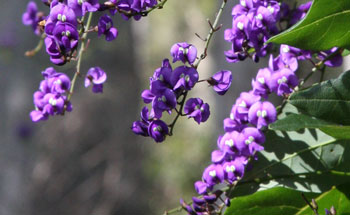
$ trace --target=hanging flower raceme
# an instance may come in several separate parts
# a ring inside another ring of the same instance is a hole
[[[164,59],[161,67],[156,69],[150,79],[150,87],[141,93],[141,96],[145,104],[151,104],[149,115],[145,121],[144,117],[139,121],[135,121],[132,126],[132,130],[136,134],[144,136],[151,136],[156,142],[160,142],[164,140],[166,135],[171,135],[173,126],[175,125],[176,120],[172,123],[166,126],[170,128],[165,128],[165,123],[161,120],[164,111],[171,115],[174,111],[178,115],[175,119],[180,116],[188,116],[188,118],[192,118],[199,124],[206,121],[209,117],[210,113],[210,109],[209,105],[199,98],[191,98],[186,100],[187,93],[198,83],[199,77],[198,72],[194,66],[189,67],[185,65],[179,66],[173,70],[171,65],[168,59]],[[173,57],[173,62],[180,61],[187,65],[194,63],[197,55],[197,51],[195,47],[186,43],[178,43],[172,46],[171,53]],[[221,88],[221,92],[226,91],[231,83],[230,71],[223,71],[223,77],[218,77],[216,85]],[[157,124],[156,131],[149,127],[151,126],[156,126],[153,124]]]

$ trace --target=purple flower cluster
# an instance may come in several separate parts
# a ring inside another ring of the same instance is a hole
[[[193,199],[192,207],[182,202],[183,208],[190,214],[204,214],[215,210],[215,205],[210,203],[205,199],[209,196],[213,196],[221,190],[213,191],[215,186],[222,183],[231,184],[240,179],[244,176],[245,168],[249,158],[256,157],[256,152],[260,151],[265,148],[261,145],[266,141],[262,129],[275,121],[277,117],[276,109],[273,104],[266,100],[272,92],[280,96],[287,96],[299,85],[299,80],[295,73],[298,68],[298,60],[311,60],[312,56],[312,52],[303,50],[286,45],[280,45],[280,54],[276,57],[270,56],[269,66],[259,70],[256,77],[252,82],[253,89],[248,92],[242,92],[231,109],[230,117],[226,118],[223,123],[226,134],[219,136],[217,143],[218,148],[212,152],[211,157],[212,163],[204,170],[201,181],[197,181],[194,185],[198,194],[203,195],[203,198],[197,198]],[[332,50],[317,53],[318,60],[325,60],[328,56],[333,54],[332,58],[324,62],[325,66],[340,66],[342,58],[338,56],[337,49],[333,48]]]
[[[109,10],[113,16],[117,11],[126,19],[132,16],[137,20],[141,18],[142,12],[156,5],[158,1],[154,0],[118,0],[106,1],[101,5],[98,0],[65,0],[61,1],[57,0],[50,0],[52,1],[43,0],[43,2],[50,7],[49,15],[45,17],[43,12],[39,12],[35,3],[36,2],[30,1],[25,12],[22,17],[22,20],[25,25],[30,25],[38,36],[39,35],[45,32],[45,40],[46,52],[49,54],[51,62],[57,65],[62,65],[74,57],[79,42],[82,38],[83,33],[90,31],[97,31],[99,36],[105,35],[105,38],[108,42],[114,40],[118,35],[118,30],[113,25],[113,21],[111,17],[105,14],[100,17],[97,26],[91,29],[85,29],[79,24],[83,24],[81,17],[86,15],[87,12],[95,12]]]
[[[264,43],[273,35],[277,34],[279,31],[276,24],[280,19],[288,14],[289,9],[287,5],[276,0],[240,0],[240,4],[235,5],[232,10],[233,21],[232,22],[232,28],[225,30],[225,40],[232,43],[232,49],[225,52],[227,61],[233,63],[244,60],[248,56],[253,58],[255,62],[258,61],[260,57],[266,56],[269,45]]]
[[[266,141],[262,129],[275,121],[277,117],[277,113],[273,104],[266,100],[271,93],[275,93],[280,96],[284,96],[292,92],[299,82],[295,72],[298,67],[298,60],[311,59],[311,53],[295,48],[283,44],[280,49],[280,54],[277,58],[270,57],[269,67],[265,68],[259,70],[257,76],[252,83],[253,89],[248,92],[242,92],[232,107],[230,116],[223,121],[224,129],[226,133],[218,137],[217,142],[218,148],[212,152],[211,157],[212,163],[204,170],[201,181],[195,182],[195,188],[198,194],[206,196],[210,195],[215,185],[224,183],[231,184],[240,179],[244,176],[245,168],[249,158],[256,157],[256,152],[263,150],[264,148],[262,144]],[[183,207],[191,214],[200,214],[209,210],[213,210],[213,207],[202,207],[194,200],[192,207]]]
[[[80,41],[86,40],[87,33],[92,32],[97,32],[99,37],[103,35],[107,41],[113,41],[118,35],[118,30],[114,27],[112,18],[108,14],[100,15],[97,26],[90,26],[91,22],[91,13],[98,12],[108,11],[113,15],[118,12],[126,19],[133,17],[138,21],[146,10],[157,5],[157,0],[116,0],[106,1],[100,4],[98,0],[41,0],[50,10],[48,15],[44,16],[44,12],[38,11],[35,1],[30,1],[25,12],[22,16],[23,24],[31,26],[37,35],[41,35],[44,40],[46,51],[49,54],[51,62],[57,65],[63,65],[73,59],[79,58],[85,47],[82,46],[77,57],[77,49]],[[162,141],[163,135],[168,133],[168,126],[159,119],[164,111],[172,112],[170,111],[175,108],[177,103],[176,98],[184,91],[190,90],[198,80],[198,74],[195,68],[185,66],[179,67],[172,72],[170,64],[168,64],[172,74],[169,83],[164,82],[163,85],[158,81],[154,80],[149,96],[151,96],[154,104],[151,114],[154,119],[150,123],[148,113],[145,112],[143,123],[147,122],[148,133],[158,141]],[[35,110],[30,113],[31,119],[35,122],[47,119],[49,115],[65,114],[63,113],[72,109],[68,96],[64,95],[69,89],[71,84],[68,76],[62,73],[58,73],[52,68],[48,68],[43,74],[45,79],[40,86],[40,90],[34,93],[34,98]],[[92,91],[95,93],[103,93],[103,84],[107,78],[106,74],[100,67],[92,67],[87,73],[85,79],[85,87],[92,85]],[[209,115],[209,108],[206,103],[198,108],[202,109],[206,109],[199,114],[204,116],[199,118],[198,111],[193,110],[189,115],[202,122],[208,118],[205,114]],[[190,45],[187,47],[182,47],[182,50],[189,51],[190,55],[188,59],[191,66],[196,57],[196,49]],[[168,78],[165,69],[161,69],[157,73],[163,77]],[[87,23],[84,23],[85,17],[88,12],[90,13]],[[184,63],[186,62],[183,57],[179,56]],[[79,69],[76,74],[80,73]],[[181,51],[178,50],[179,55]]]
[[[45,28],[46,37],[45,40],[46,50],[50,57],[51,62],[58,65],[62,65],[66,63],[68,57],[72,55],[78,44],[79,36],[77,26],[78,24],[76,15],[73,9],[62,3],[58,3],[53,6],[54,3],[51,3],[51,10],[49,15],[46,21]]]
[[[161,67],[155,70],[153,77],[150,78],[150,89],[143,91],[141,96],[145,104],[151,103],[152,107],[149,113],[147,107],[144,107],[141,113],[141,121],[137,121],[133,123],[132,129],[134,133],[144,136],[150,136],[157,142],[162,142],[169,133],[168,125],[160,119],[165,111],[171,114],[174,109],[176,109],[180,97],[184,95],[187,91],[191,90],[198,81],[199,77],[197,70],[193,67],[185,65],[187,63],[192,64],[196,58],[197,51],[195,47],[186,43],[181,43],[181,48],[171,49],[171,53],[174,58],[174,62],[180,60],[185,64],[174,69],[172,67],[168,59],[164,59]],[[189,99],[185,105],[186,113],[189,117],[194,117],[198,123],[203,122],[209,117],[209,106],[200,99]],[[187,57],[188,52],[191,57]]]
[[[124,19],[128,19],[132,16],[138,21],[141,17],[143,12],[157,4],[157,0],[116,0],[106,1],[101,5],[98,0],[43,0],[42,2],[50,7],[49,15],[45,17],[43,12],[39,12],[35,3],[36,2],[30,1],[25,12],[22,17],[23,23],[31,26],[37,35],[43,33],[41,26],[39,26],[39,22],[44,21],[45,24],[44,31],[46,35],[45,42],[46,50],[50,57],[51,62],[57,65],[62,65],[74,57],[75,51],[83,34],[91,29],[80,28],[81,19],[77,19],[83,16],[88,12],[93,12],[109,10],[113,16],[118,12],[122,15]],[[118,30],[113,25],[113,21],[111,17],[105,14],[100,17],[98,24],[94,29],[98,32],[98,36],[105,35],[105,38],[108,42],[114,40],[118,35]]]
[[[232,75],[231,71],[226,70],[222,70],[216,73],[209,79],[207,81],[219,95],[224,95],[229,89],[231,85],[232,81]]]
[[[277,117],[276,109],[273,104],[266,100],[271,93],[286,97],[298,86],[299,80],[295,73],[298,68],[298,60],[308,60],[314,64],[312,60],[313,53],[286,45],[280,45],[280,54],[276,57],[270,56],[269,66],[258,71],[256,78],[252,80],[252,90],[248,92],[242,92],[231,109],[230,117],[226,118],[223,123],[224,129],[226,133],[218,138],[217,143],[218,149],[214,150],[211,155],[211,159],[212,163],[204,170],[201,181],[197,181],[194,185],[198,194],[203,195],[203,199],[194,197],[192,207],[181,201],[182,207],[190,214],[205,214],[210,213],[216,210],[215,202],[222,193],[219,189],[213,192],[215,186],[222,183],[231,184],[240,179],[244,176],[245,168],[249,158],[256,157],[256,152],[260,151],[265,148],[261,145],[266,141],[262,129],[275,121]],[[342,58],[336,47],[327,51],[319,52],[315,55],[318,60],[323,61],[325,66],[334,67],[342,65]],[[291,13],[300,18],[304,16],[310,6],[310,2],[297,8]],[[241,5],[234,9],[234,13],[244,7],[251,8],[251,4],[247,1],[241,0]],[[247,19],[243,19],[237,18],[236,23],[238,29],[240,25],[240,21],[246,26]],[[213,195],[213,202],[208,202],[207,198]],[[224,203],[229,206],[229,200],[225,199]],[[245,58],[238,57],[240,61]],[[261,8],[256,11],[263,11]],[[258,48],[253,47],[256,51]],[[238,37],[235,34],[234,38]],[[333,57],[329,58],[330,54]]]
[[[253,90],[254,94],[267,98],[269,94],[273,92],[280,96],[289,95],[298,84],[298,78],[295,73],[298,67],[298,60],[311,59],[311,53],[306,51],[302,51],[302,50],[285,45],[281,45],[280,51],[280,55],[274,59],[272,55],[270,56],[269,67],[265,68],[259,70],[256,77],[252,82]]]
[[[40,84],[39,90],[34,93],[33,97],[35,108],[35,110],[31,111],[30,116],[33,122],[37,122],[43,120],[47,120],[50,115],[58,115],[63,114],[65,110],[71,112],[72,108],[71,102],[67,101],[67,96],[64,94],[67,94],[71,86],[71,82],[68,76],[62,73],[57,73],[54,68],[51,67],[46,69],[46,70],[42,72],[44,79]]]
[[[153,75],[150,79],[150,89],[144,90],[141,95],[144,103],[153,105],[149,112],[147,107],[143,107],[141,114],[141,120],[134,122],[132,128],[133,132],[139,135],[152,137],[157,142],[162,142],[169,133],[169,129],[167,124],[161,120],[164,111],[170,114],[175,110],[180,115],[188,116],[188,118],[192,118],[199,124],[206,121],[209,117],[210,113],[209,105],[199,98],[191,98],[186,101],[184,99],[189,91],[192,89],[199,80],[199,75],[194,64],[194,63],[197,58],[197,49],[192,45],[184,42],[182,43],[177,43],[173,45],[170,52],[174,62],[180,61],[184,64],[173,69],[168,59],[164,59],[161,67],[155,70]],[[222,95],[228,90],[231,84],[232,76],[230,71],[220,71],[211,78],[207,80],[213,87],[215,91]],[[183,106],[183,114],[178,111],[177,106],[180,106],[180,112]]]

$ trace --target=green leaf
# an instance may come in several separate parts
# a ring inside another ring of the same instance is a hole
[[[301,114],[297,114],[291,113],[285,117],[276,121],[276,122],[270,125],[269,126],[270,129],[284,131],[297,131],[306,128],[319,128],[331,124],[325,121],[321,120],[305,115]]]
[[[254,193],[254,194],[242,197],[235,198],[231,200],[231,206],[225,210],[225,215],[240,215],[244,214],[265,215],[307,215],[314,214],[301,195],[302,192],[280,187],[274,188]],[[322,214],[325,208],[329,209],[333,206],[337,209],[337,214],[348,215],[350,214],[350,183],[334,187],[321,195],[313,193],[304,193],[309,202],[314,198],[318,206],[320,214]]]
[[[231,206],[225,210],[225,215],[241,215],[245,214],[264,215],[293,215],[297,213],[307,205],[305,201],[301,198],[301,192],[285,188],[280,187],[276,187],[268,190],[258,192],[251,195],[242,197],[234,198],[231,202]],[[314,198],[318,195],[317,194],[311,193],[306,193],[306,197],[309,199]]]
[[[332,186],[341,184],[350,181],[350,141],[346,140],[337,140],[317,129],[304,129],[299,131],[276,131],[270,130],[266,132],[266,143],[264,144],[265,150],[257,154],[258,159],[251,162],[252,169],[247,171],[243,178],[229,194],[229,196],[238,196],[250,194],[259,190],[271,188],[277,186],[282,186],[305,192],[324,192],[330,189]],[[297,113],[297,109],[288,103],[283,110],[279,117],[281,119],[292,113]]]
[[[350,139],[350,126],[323,126],[325,127],[321,127],[320,130],[329,135],[337,139]]]
[[[344,184],[337,187],[333,187],[329,192],[324,193],[317,198],[315,199],[319,209],[319,212],[324,211],[325,208],[329,209],[333,206],[334,206],[337,212],[337,214],[344,215],[350,215],[350,184],[348,183],[349,184]],[[307,215],[314,214],[309,206],[305,206],[300,212],[295,215]]]
[[[316,51],[329,49],[333,47],[349,47],[350,43],[350,21],[350,0],[314,0],[309,12],[303,20],[289,29],[269,39],[268,42],[272,42],[280,44],[286,44],[307,50],[312,50]]]
[[[310,116],[340,125],[350,125],[350,71],[346,71],[348,72],[343,73],[339,78],[323,82],[321,84],[317,84],[305,90],[300,91],[292,94],[289,99],[289,103],[295,106],[301,112]]]
[[[342,52],[342,56],[344,57],[350,55],[350,50],[346,49]]]
[[[335,125],[335,124],[322,120],[318,119],[305,115],[301,114],[296,114],[292,113],[283,118],[278,120],[274,123],[269,126],[270,129],[282,131],[298,131],[305,128],[317,128],[324,132],[325,133],[337,139],[350,139],[350,126]]]

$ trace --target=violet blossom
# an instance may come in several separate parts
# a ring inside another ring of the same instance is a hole
[[[231,85],[232,81],[232,75],[231,71],[223,70],[216,73],[207,81],[219,95],[224,95],[229,89]]]
[[[92,83],[92,91],[95,93],[102,93],[103,91],[103,83],[107,80],[107,76],[105,72],[99,67],[93,67],[88,70],[85,80],[85,87],[89,87]]]

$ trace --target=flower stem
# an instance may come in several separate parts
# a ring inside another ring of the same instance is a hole
[[[82,43],[81,41],[80,49],[78,55],[78,59],[76,67],[76,71],[72,80],[71,85],[71,86],[67,100],[68,101],[70,101],[72,95],[74,91],[75,83],[77,79],[77,78],[80,74],[81,63],[82,59],[83,53],[85,50],[85,44],[88,32],[84,32],[81,38]],[[90,26],[92,18],[93,13],[91,12],[90,11],[88,18],[86,26],[85,25],[84,29],[88,29]]]
[[[224,0],[222,3],[220,8],[216,16],[214,23],[212,24],[208,21],[210,25],[211,28],[208,35],[207,36],[205,40],[206,41],[204,50],[200,57],[194,66],[196,68],[198,68],[199,65],[202,60],[206,58],[209,45],[212,38],[215,32],[217,32],[221,27],[220,25],[218,28],[218,24],[225,6],[227,2],[227,0]]]
[[[168,215],[181,212],[183,208],[181,207],[183,206],[179,206],[179,207],[172,209],[168,211],[165,211],[163,215]]]
[[[35,54],[41,50],[44,43],[44,39],[46,38],[46,34],[44,33],[43,33],[40,38],[39,42],[35,48],[31,50],[25,52],[25,56],[29,57],[33,57]]]
[[[183,97],[180,103],[180,108],[178,112],[177,110],[177,114],[175,118],[171,124],[169,125],[170,129],[169,136],[172,136],[173,134],[173,130],[175,125],[177,121],[180,116],[183,116],[183,113],[182,113],[184,105],[188,92],[187,90],[183,95]]]
[[[212,23],[209,21],[208,21],[211,28],[205,40],[205,47],[203,52],[198,60],[195,65],[192,66],[197,69],[201,61],[206,58],[207,54],[207,51],[211,40],[215,32],[217,32],[220,28],[221,26],[218,27],[218,24],[223,11],[225,6],[227,2],[227,0],[223,0],[223,2],[220,7],[215,19],[214,24],[210,24]],[[180,104],[180,108],[173,122],[169,125],[170,129],[169,136],[172,136],[174,127],[177,121],[180,116],[183,116],[183,108],[188,92],[187,90],[183,95],[184,96],[182,100],[179,104]],[[206,81],[208,80],[201,80],[196,83]],[[164,3],[167,1],[165,0],[162,2]]]

